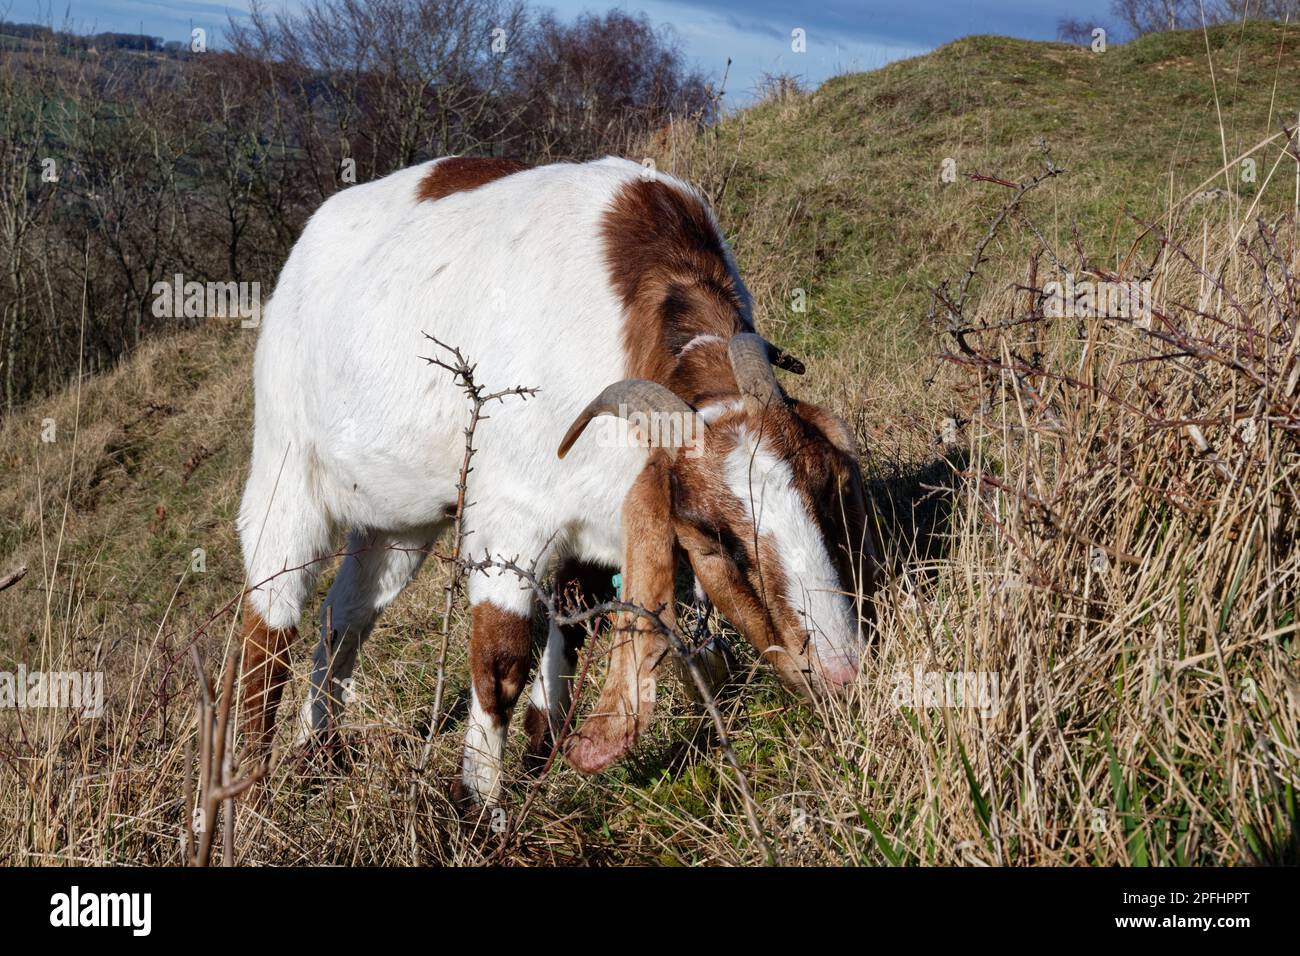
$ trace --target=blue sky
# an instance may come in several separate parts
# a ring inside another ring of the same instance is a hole
[[[728,87],[730,101],[741,105],[763,72],[796,72],[813,85],[832,75],[849,70],[870,70],[897,59],[922,53],[950,40],[975,33],[993,33],[1033,39],[1054,39],[1057,20],[1064,15],[1088,22],[1114,23],[1107,0],[826,0],[708,0],[686,4],[662,0],[550,0],[540,0],[534,5],[551,7],[568,20],[585,11],[597,12],[614,7],[647,14],[653,22],[673,26],[689,59],[708,73],[720,77],[729,56],[733,61]],[[248,0],[55,0],[0,0],[0,19],[62,22],[67,14],[77,30],[139,32],[177,40],[187,38],[191,22],[217,36],[229,17],[246,15]],[[791,31],[797,28],[806,31],[807,52],[798,54],[791,51]],[[297,6],[301,0],[264,0],[267,9]]]

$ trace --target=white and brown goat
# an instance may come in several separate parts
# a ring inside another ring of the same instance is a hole
[[[499,160],[448,157],[342,191],[320,206],[291,252],[263,321],[255,362],[255,437],[239,524],[250,586],[244,609],[243,723],[253,748],[268,749],[296,628],[322,562],[347,531],[347,555],[328,594],[303,722],[309,732],[327,726],[375,619],[413,577],[453,511],[464,446],[465,399],[449,376],[433,375],[421,357],[425,331],[471,356],[487,390],[521,385],[540,388],[535,399],[498,408],[478,431],[465,520],[471,552],[537,559],[538,576],[554,568],[557,593],[595,600],[614,569],[622,569],[625,600],[655,610],[671,626],[675,569],[684,554],[703,590],[789,686],[811,695],[854,681],[863,644],[859,596],[871,590],[873,574],[854,439],[844,423],[821,408],[786,396],[769,363],[780,355],[755,333],[748,294],[708,206],[684,184],[621,159],[530,168]],[[497,796],[507,725],[533,661],[532,592],[514,573],[477,570],[470,575],[472,696],[461,782],[465,796],[487,803]],[[583,771],[602,770],[626,752],[649,721],[665,639],[642,617],[618,621],[604,692],[565,746],[567,759]],[[546,752],[568,708],[580,630],[551,628],[530,697],[526,724],[533,752]],[[647,441],[645,422],[673,420],[674,441]]]

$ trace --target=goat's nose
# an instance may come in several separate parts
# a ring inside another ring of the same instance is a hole
[[[856,680],[859,668],[859,658],[857,653],[852,649],[825,648],[818,642],[813,643],[813,654],[816,664],[815,671],[825,684],[828,690],[835,690],[843,688]]]

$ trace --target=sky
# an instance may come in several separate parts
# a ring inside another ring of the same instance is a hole
[[[963,35],[990,33],[1033,39],[1053,39],[1061,16],[1110,25],[1116,21],[1109,13],[1110,0],[706,0],[687,4],[663,0],[529,0],[530,5],[553,8],[562,19],[613,8],[645,13],[655,24],[672,26],[690,63],[720,80],[729,58],[733,61],[727,81],[728,103],[743,106],[764,73],[794,73],[813,86],[840,72],[875,69],[895,60],[917,55]],[[250,0],[0,0],[0,19],[62,23],[66,17],[77,31],[142,32],[169,40],[187,40],[191,24],[207,28],[210,43],[230,18],[246,16]],[[268,10],[299,7],[302,0],[263,0]],[[793,52],[792,30],[804,30],[806,52]]]

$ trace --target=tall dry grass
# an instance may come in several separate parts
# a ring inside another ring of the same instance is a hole
[[[957,482],[946,552],[938,559],[904,561],[884,599],[870,706],[882,723],[861,749],[860,769],[887,775],[873,794],[862,789],[856,806],[883,857],[926,862],[1165,864],[1295,860],[1300,685],[1297,681],[1297,478],[1300,473],[1300,413],[1295,222],[1252,225],[1241,247],[1220,241],[1232,223],[1189,219],[1180,228],[1208,241],[1191,255],[1179,240],[1154,229],[1120,266],[1075,265],[1077,281],[1151,281],[1154,304],[1150,317],[1044,316],[1043,282],[1064,277],[1046,263],[1038,285],[1023,278],[983,297],[963,344],[948,351],[955,410],[964,420],[964,440],[948,454]],[[998,675],[1002,706],[989,718],[968,709],[891,708],[885,692],[892,675],[918,666],[927,671],[981,671]]]

